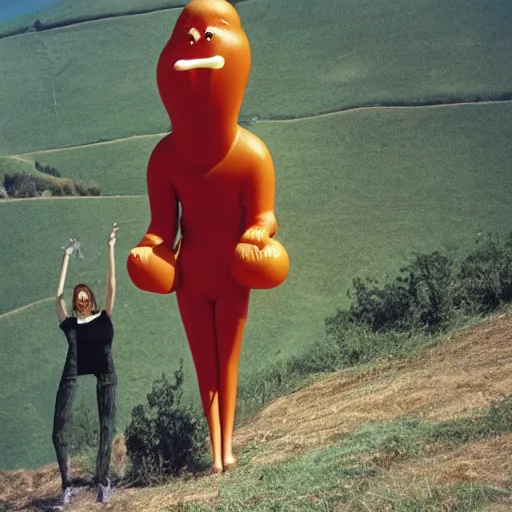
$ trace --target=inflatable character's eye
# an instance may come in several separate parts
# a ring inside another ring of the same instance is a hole
[[[207,41],[211,41],[213,37],[213,33],[211,31],[207,31],[206,33],[205,31],[205,38]]]
[[[190,45],[194,45],[200,38],[200,33],[195,28],[191,28],[187,34],[189,38],[189,43]]]

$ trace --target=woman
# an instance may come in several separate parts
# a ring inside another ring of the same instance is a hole
[[[64,253],[56,299],[56,306],[60,327],[67,339],[69,347],[56,398],[52,438],[56,453],[62,480],[62,504],[68,504],[73,493],[71,484],[66,429],[76,392],[77,376],[92,374],[97,378],[97,398],[100,427],[100,439],[96,467],[96,479],[98,486],[97,502],[108,502],[111,491],[111,484],[108,476],[116,410],[115,395],[117,381],[112,358],[111,349],[114,331],[111,319],[116,289],[114,249],[118,227],[115,223],[108,239],[109,251],[105,305],[104,309],[98,311],[95,298],[91,289],[86,284],[79,284],[74,287],[72,300],[73,316],[68,316],[63,293],[69,259],[75,248],[75,243],[72,239]]]

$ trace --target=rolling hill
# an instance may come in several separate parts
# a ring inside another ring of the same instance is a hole
[[[266,142],[273,155],[277,178],[276,211],[280,225],[279,237],[290,253],[292,267],[288,281],[275,291],[254,293],[241,362],[241,384],[263,368],[302,352],[324,339],[324,318],[348,303],[346,293],[353,277],[394,275],[412,253],[444,248],[455,251],[467,251],[479,231],[509,232],[511,219],[512,103],[506,99],[512,91],[512,36],[507,29],[512,19],[512,11],[506,1],[439,2],[325,0],[313,3],[302,0],[246,0],[236,4],[252,45],[253,65],[241,116],[243,123]],[[0,38],[0,99],[3,115],[0,121],[0,171],[32,172],[34,160],[56,166],[64,176],[97,181],[103,197],[0,201],[0,251],[0,326],[2,405],[0,414],[1,468],[37,467],[54,459],[50,436],[53,401],[65,351],[50,298],[56,290],[62,247],[70,235],[83,241],[84,260],[72,260],[66,290],[78,279],[89,282],[101,297],[106,267],[104,237],[115,220],[121,227],[117,248],[119,292],[115,312],[115,351],[120,383],[120,425],[125,424],[132,407],[143,400],[154,379],[177,368],[180,357],[185,360],[187,400],[198,404],[195,377],[174,298],[142,294],[129,282],[124,264],[128,252],[143,235],[149,219],[145,185],[145,168],[152,146],[171,128],[156,91],[154,65],[180,10],[171,2],[144,2],[154,12],[131,14],[134,3],[126,4],[126,13],[114,2],[64,2],[38,15],[43,24],[75,20],[70,25]],[[92,381],[85,380],[78,397],[93,404]],[[114,12],[123,16],[95,19]],[[86,15],[93,21],[75,21]]]
[[[151,488],[118,487],[109,506],[111,511],[187,511],[282,510],[405,511],[409,510],[506,512],[512,502],[510,479],[512,440],[509,408],[498,409],[503,398],[512,393],[512,349],[509,341],[512,333],[512,317],[509,311],[446,338],[442,342],[411,357],[320,376],[313,383],[275,401],[263,410],[254,421],[235,431],[234,439],[241,462],[237,468],[220,476],[188,475]],[[59,492],[59,478],[56,463],[40,469],[0,473],[0,500],[28,512],[51,506]],[[92,510],[95,488],[89,485],[79,492],[69,507],[74,512]],[[88,479],[88,473],[75,469],[75,475]]]

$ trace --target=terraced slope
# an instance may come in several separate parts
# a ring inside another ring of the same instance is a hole
[[[346,2],[335,0],[312,2],[305,0],[255,0],[237,5],[252,46],[253,65],[241,116],[243,120],[298,116],[367,104],[428,102],[453,99],[500,98],[512,94],[511,35],[507,28],[512,22],[512,16],[507,1],[487,2],[472,0],[464,3],[410,0]],[[157,58],[174,25],[179,8],[145,14],[106,19],[0,39],[0,69],[4,70],[0,90],[5,114],[0,121],[0,153],[14,153],[66,146],[135,135],[161,132],[169,129],[168,119],[160,104],[154,78]]]
[[[507,2],[468,1],[462,10],[456,2],[358,2],[327,0],[321,2],[253,0],[237,4],[252,45],[253,67],[241,119],[268,144],[274,158],[278,184],[276,206],[280,227],[279,236],[291,255],[292,267],[288,282],[272,292],[255,292],[241,362],[241,382],[270,363],[293,356],[324,339],[324,318],[348,302],[346,292],[355,276],[394,274],[412,253],[447,247],[459,250],[469,247],[479,231],[509,232],[512,215],[510,162],[512,105],[509,101],[481,102],[506,96],[512,91],[510,13]],[[174,299],[141,294],[130,284],[124,265],[127,253],[137,243],[147,226],[149,213],[145,193],[145,168],[152,146],[171,127],[156,92],[154,65],[179,12],[178,8],[74,24],[0,39],[0,105],[5,115],[0,118],[0,170],[31,172],[34,160],[57,167],[67,177],[97,180],[105,197],[0,201],[0,326],[2,402],[0,442],[10,448],[0,454],[0,468],[35,467],[54,459],[50,436],[53,401],[65,351],[51,301],[58,276],[62,247],[71,234],[82,240],[85,258],[71,263],[67,292],[77,278],[91,283],[101,298],[106,269],[104,235],[115,220],[121,227],[117,251],[119,291],[116,309],[116,357],[120,382],[120,427],[125,424],[131,408],[143,399],[153,380],[164,371],[170,375],[184,356],[188,400],[198,403],[195,378]],[[467,99],[480,102],[448,106],[353,108],[370,104],[457,102]],[[71,20],[78,16],[65,1],[57,11],[40,12],[41,20]],[[83,400],[90,400],[92,381],[82,385]],[[89,2],[91,18],[105,12]],[[116,13],[118,4],[104,2],[102,8]],[[343,111],[323,116],[316,113],[337,110]],[[87,4],[72,2],[78,10]]]

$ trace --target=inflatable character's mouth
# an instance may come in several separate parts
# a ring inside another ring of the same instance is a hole
[[[174,67],[175,71],[184,71],[192,69],[204,68],[215,69],[220,69],[224,66],[225,62],[224,57],[218,55],[209,58],[189,59],[182,59],[175,62]]]

